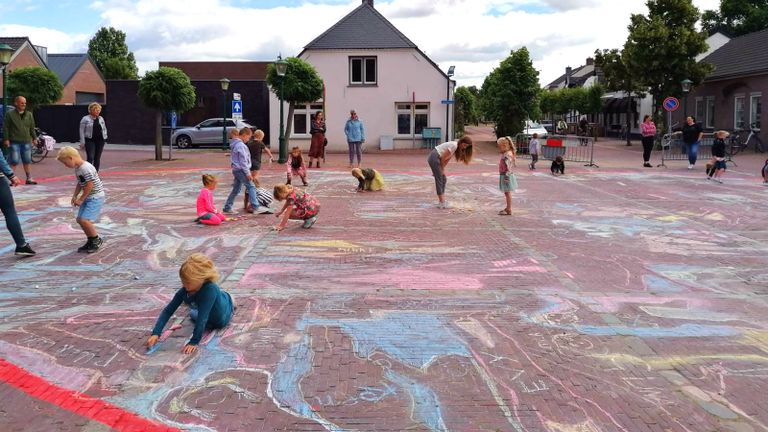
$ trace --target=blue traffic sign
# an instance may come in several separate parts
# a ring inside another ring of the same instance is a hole
[[[673,97],[667,97],[663,102],[663,106],[666,111],[670,112],[674,111],[678,109],[680,105],[680,103],[678,99]]]
[[[177,114],[175,111],[171,111],[170,115],[171,127],[173,129],[175,129],[177,124]]]
[[[237,100],[233,100],[232,103],[232,114],[242,114],[242,101]]]
[[[453,104],[456,102],[453,100],[441,100],[441,104],[445,104],[448,105]]]

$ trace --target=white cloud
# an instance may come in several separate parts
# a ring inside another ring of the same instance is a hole
[[[451,65],[456,65],[456,78],[460,85],[481,85],[485,76],[514,49],[527,46],[544,85],[563,73],[566,66],[578,67],[597,49],[621,47],[626,38],[629,16],[633,13],[646,13],[645,0],[379,0],[374,3],[379,11],[444,69]],[[304,46],[360,4],[360,0],[318,2],[307,0],[300,6],[256,9],[261,2],[250,2],[251,8],[226,0],[97,0],[90,4],[91,9],[100,14],[102,26],[113,26],[126,32],[129,48],[134,52],[141,72],[155,68],[160,60],[272,60],[279,54],[296,56]],[[50,52],[85,51],[88,40],[97,29],[89,29],[89,35],[66,34],[50,29],[6,25],[0,27],[0,35],[32,35],[36,44],[48,46]],[[720,0],[693,0],[700,10],[717,8]]]

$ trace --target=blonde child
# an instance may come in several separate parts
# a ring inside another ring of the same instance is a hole
[[[251,176],[253,177],[253,181],[256,187],[260,187],[259,175],[260,173],[262,161],[262,156],[265,151],[268,155],[271,163],[273,159],[273,156],[269,148],[264,144],[263,140],[265,135],[263,131],[258,129],[253,132],[252,139],[246,142],[251,155]]]
[[[83,230],[87,238],[87,242],[82,246],[78,248],[78,252],[85,253],[93,253],[99,250],[103,243],[103,239],[99,237],[94,223],[98,220],[106,195],[102,182],[94,166],[83,159],[75,148],[68,146],[64,146],[59,151],[56,159],[69,168],[74,168],[77,182],[71,201],[72,205],[79,208],[76,220]]]
[[[711,148],[712,157],[711,164],[713,165],[713,169],[708,172],[708,179],[713,179],[719,183],[723,183],[721,178],[727,168],[725,160],[725,140],[729,135],[728,131],[720,130],[714,133],[714,137],[713,144]]]
[[[306,192],[294,189],[291,185],[286,184],[275,185],[273,193],[275,199],[279,201],[285,200],[285,204],[279,212],[274,215],[279,218],[283,216],[278,225],[273,228],[277,231],[282,231],[286,226],[289,219],[300,220],[304,220],[303,228],[308,229],[316,222],[320,207],[319,202],[313,197]]]
[[[359,169],[361,168],[354,168],[351,172],[352,176],[358,180],[358,185],[357,192],[372,191],[380,191],[384,186],[383,178],[379,172],[370,168]]]
[[[301,149],[298,147],[293,147],[288,157],[288,160],[286,164],[287,174],[287,179],[286,184],[290,185],[292,180],[293,176],[300,176],[304,186],[308,186],[307,179],[307,168],[303,158]]]
[[[517,189],[517,179],[512,171],[512,167],[516,166],[516,150],[511,138],[507,136],[497,139],[497,146],[501,155],[499,163],[499,188],[504,193],[506,202],[506,207],[497,214],[502,215],[511,215],[512,211],[512,199],[511,192]]]
[[[204,187],[200,191],[196,202],[197,214],[198,215],[196,222],[206,225],[219,225],[223,222],[233,220],[220,213],[215,207],[212,193],[216,188],[218,181],[217,177],[209,174],[202,174],[202,182]]]
[[[181,352],[187,354],[194,353],[206,329],[218,329],[227,326],[231,320],[235,307],[231,295],[221,289],[217,283],[220,276],[213,262],[206,256],[200,253],[195,253],[188,257],[180,267],[179,274],[183,287],[178,290],[171,301],[163,310],[157,320],[151,335],[146,343],[148,349],[153,347],[158,341],[167,322],[182,303],[187,304],[190,308],[189,316],[195,324],[192,336]]]

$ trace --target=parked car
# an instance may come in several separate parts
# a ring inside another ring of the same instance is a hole
[[[549,134],[554,134],[555,130],[555,127],[554,122],[550,121],[544,121],[540,122],[541,126],[545,128]]]
[[[171,135],[171,142],[176,144],[178,148],[183,149],[201,145],[222,144],[222,130],[224,126],[222,118],[213,118],[202,121],[195,126],[178,129]],[[240,129],[246,127],[254,128],[244,120],[235,120],[231,118],[226,118],[226,125],[227,133],[234,128]]]
[[[548,132],[543,125],[538,123],[531,120],[526,120],[523,127],[523,133],[525,136],[530,138],[535,133],[537,133],[539,138],[547,138]]]

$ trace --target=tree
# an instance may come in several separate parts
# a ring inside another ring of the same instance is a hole
[[[768,28],[768,0],[720,0],[720,10],[706,10],[702,16],[702,29],[709,34],[712,34],[719,31],[731,36],[739,36]]]
[[[40,106],[54,103],[61,99],[63,92],[63,87],[55,73],[47,69],[36,66],[34,67],[24,67],[13,70],[8,75],[7,91],[10,97],[15,97],[20,95],[25,97],[27,101],[27,109],[33,111]]]
[[[630,20],[629,35],[622,52],[622,57],[627,67],[638,74],[638,84],[648,89],[654,100],[654,112],[660,117],[662,100],[669,96],[682,96],[681,81],[689,78],[695,86],[700,84],[713,67],[706,63],[697,63],[695,57],[707,50],[704,34],[696,30],[695,25],[699,17],[699,12],[690,0],[648,0],[647,4],[649,11],[648,16],[633,14]]]
[[[632,106],[631,102],[633,94],[639,97],[644,97],[643,91],[646,90],[640,85],[641,77],[643,70],[634,69],[629,66],[629,61],[625,53],[616,49],[609,50],[595,50],[595,64],[603,71],[606,87],[609,91],[622,92],[627,95],[628,101],[626,112],[626,131],[631,130],[632,116]],[[626,133],[626,145],[631,145],[630,134]]]
[[[285,101],[289,102],[289,108],[287,118],[285,137],[285,143],[289,141],[292,124],[295,105],[312,102],[322,98],[324,85],[322,80],[313,66],[303,60],[293,57],[284,59],[288,62],[286,73],[284,77],[278,76],[275,65],[270,63],[267,70],[267,82],[273,92],[280,98]]]
[[[161,125],[163,112],[170,111],[185,112],[194,107],[196,100],[195,90],[186,74],[179,69],[166,67],[162,67],[157,70],[146,73],[139,83],[138,95],[144,105],[157,111],[156,115],[155,140],[156,160],[162,160],[162,144]]]
[[[454,129],[463,133],[465,124],[478,124],[477,104],[477,100],[476,98],[467,87],[457,87],[454,94],[455,104]]]
[[[96,33],[93,38],[89,41],[88,47],[88,54],[102,73],[106,79],[137,79],[138,75],[138,71],[133,53],[129,51],[125,41],[126,37],[125,33],[112,27],[102,27]]]
[[[539,118],[539,91],[538,72],[533,66],[527,48],[524,47],[514,51],[493,70],[485,80],[480,91],[480,108],[485,118],[495,122],[495,129],[497,137],[506,136],[512,136],[522,131],[523,123],[527,118]]]

